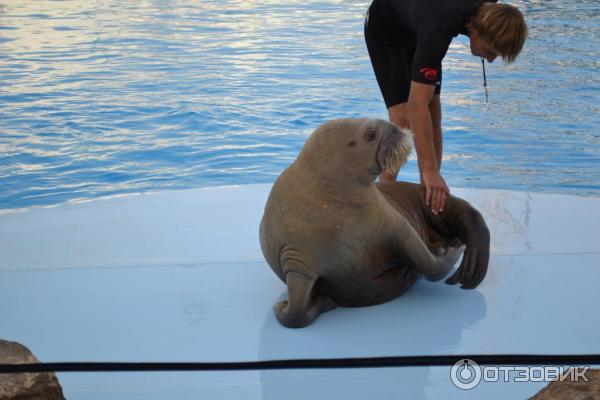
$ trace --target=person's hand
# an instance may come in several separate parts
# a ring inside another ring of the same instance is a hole
[[[423,183],[426,188],[426,193],[425,197],[426,205],[431,208],[432,213],[436,215],[444,210],[445,202],[447,194],[449,194],[449,189],[441,175],[435,171],[424,171],[422,175]]]

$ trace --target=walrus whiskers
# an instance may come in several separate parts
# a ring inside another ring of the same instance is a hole
[[[386,156],[384,164],[384,171],[389,174],[396,175],[402,166],[405,164],[412,149],[412,133],[407,130],[402,130],[404,137],[392,146]]]

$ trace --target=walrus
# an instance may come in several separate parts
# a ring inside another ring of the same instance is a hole
[[[477,287],[486,275],[489,259],[490,234],[482,215],[465,200],[449,195],[443,212],[435,216],[425,204],[425,189],[422,185],[405,182],[375,183],[376,178],[382,171],[397,172],[405,162],[411,149],[411,134],[385,121],[376,119],[341,119],[328,122],[317,128],[309,137],[297,158],[276,180],[269,195],[259,229],[261,249],[269,266],[287,286],[288,298],[275,304],[274,309],[278,321],[286,327],[295,328],[307,326],[321,314],[338,306],[351,307],[375,305],[389,301],[401,295],[422,276],[429,281],[438,281],[447,276],[462,254],[461,265],[445,283],[453,285],[459,283],[464,290]]]

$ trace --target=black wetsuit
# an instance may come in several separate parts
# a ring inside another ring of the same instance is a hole
[[[479,6],[485,1],[494,2],[498,0],[374,0],[369,9],[365,23],[365,38],[369,54],[378,83],[388,108],[407,101],[409,94],[411,80],[436,86],[435,93],[440,94],[442,74],[441,65],[453,37],[462,34],[468,35],[466,25]]]

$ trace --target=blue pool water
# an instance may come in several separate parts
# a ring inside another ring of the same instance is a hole
[[[261,0],[175,1],[105,1],[101,2],[8,0],[0,5],[0,210],[135,192],[219,185],[271,182],[296,156],[308,134],[326,120],[343,117],[387,117],[364,45],[362,25],[368,1]],[[494,188],[593,195],[600,195],[600,1],[588,0],[540,1],[514,1],[524,12],[531,31],[525,50],[514,66],[496,62],[488,66],[489,104],[484,103],[480,59],[471,56],[466,38],[456,38],[445,60],[443,96],[444,157],[443,174],[450,187]],[[401,179],[417,181],[415,155],[401,173]]]

